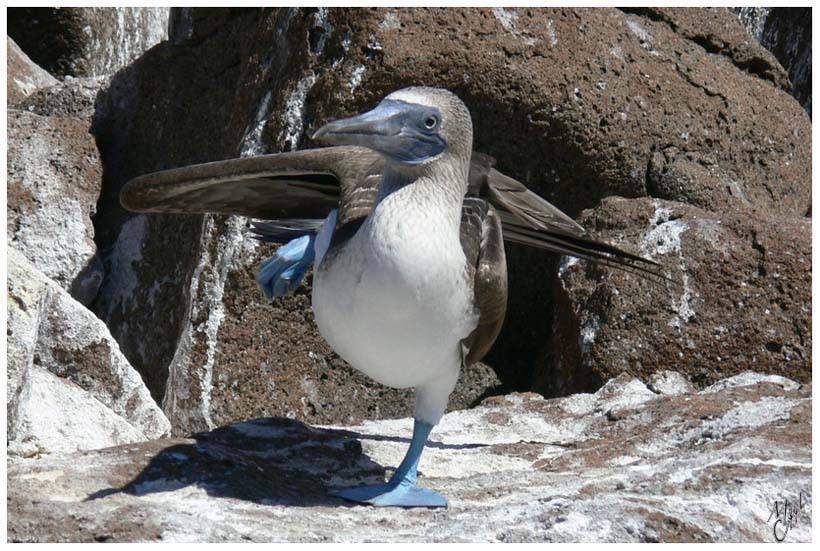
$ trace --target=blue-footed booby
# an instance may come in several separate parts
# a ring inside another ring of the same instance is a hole
[[[389,481],[383,484],[339,489],[332,494],[348,500],[382,506],[446,506],[446,498],[417,484],[417,466],[430,432],[441,419],[461,369],[481,359],[496,339],[506,314],[507,276],[503,239],[584,258],[663,279],[658,264],[584,236],[583,227],[518,182],[494,170],[492,158],[472,151],[473,131],[469,110],[457,96],[446,90],[415,86],[390,93],[370,112],[326,124],[313,135],[314,140],[330,147],[195,165],[142,176],[128,183],[121,192],[121,204],[133,211],[240,214],[268,221],[254,225],[257,238],[286,244],[261,265],[256,278],[268,298],[292,293],[310,264],[314,264],[312,306],[319,331],[336,352],[353,367],[386,386],[415,389],[414,432],[407,454]]]

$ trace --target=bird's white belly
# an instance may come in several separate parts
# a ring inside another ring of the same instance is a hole
[[[418,241],[407,236],[395,235],[388,239],[369,238],[365,227],[345,245],[345,250],[316,272],[313,285],[313,307],[319,331],[337,353],[355,368],[383,384],[399,388],[420,386],[458,371],[461,365],[461,341],[476,327],[477,317],[473,312],[471,290],[464,280],[465,258],[459,242],[443,239]]]

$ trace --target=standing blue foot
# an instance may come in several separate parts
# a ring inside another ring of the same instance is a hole
[[[413,437],[408,452],[397,470],[387,483],[381,484],[348,488],[331,491],[329,495],[360,503],[366,503],[378,506],[414,507],[446,507],[448,503],[446,498],[431,490],[416,486],[418,462],[430,432],[434,426],[415,419]]]

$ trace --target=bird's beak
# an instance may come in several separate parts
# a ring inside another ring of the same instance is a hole
[[[416,164],[442,152],[446,147],[446,142],[437,134],[426,134],[418,129],[418,121],[421,117],[418,106],[398,101],[385,100],[372,110],[357,116],[339,120],[324,125],[313,134],[313,140],[326,145],[354,145],[366,147],[375,150],[396,161],[409,164]]]

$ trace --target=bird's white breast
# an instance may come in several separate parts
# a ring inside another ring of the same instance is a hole
[[[460,341],[472,331],[478,322],[473,307],[472,287],[465,282],[465,258],[459,239],[458,225],[454,229],[452,217],[445,216],[445,209],[429,209],[402,198],[402,189],[381,201],[353,238],[316,270],[313,286],[313,307],[318,327],[324,338],[352,366],[385,385],[402,388],[422,386],[459,369],[461,364]]]

